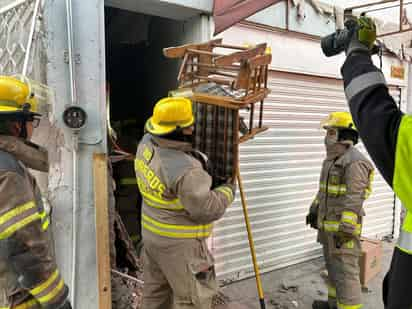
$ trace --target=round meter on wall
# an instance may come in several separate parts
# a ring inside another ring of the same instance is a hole
[[[78,106],[70,106],[64,111],[63,116],[63,120],[66,126],[70,128],[75,130],[79,130],[84,127],[85,124],[87,119],[87,114],[84,109]]]

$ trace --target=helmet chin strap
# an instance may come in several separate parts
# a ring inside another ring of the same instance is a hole
[[[25,119],[21,119],[23,120],[20,120],[21,128],[20,127],[19,137],[23,139],[27,139],[28,135],[27,130],[27,121]]]

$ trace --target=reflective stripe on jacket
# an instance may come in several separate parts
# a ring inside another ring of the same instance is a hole
[[[29,308],[33,302],[46,308],[63,304],[68,294],[68,289],[59,275],[54,257],[52,240],[49,229],[50,221],[43,204],[40,191],[35,179],[29,172],[27,166],[38,167],[44,171],[47,158],[42,157],[46,154],[36,147],[17,138],[6,136],[0,136],[0,278],[11,278],[10,280],[0,281],[0,289],[4,290],[9,299],[15,304],[14,296],[18,292],[33,298],[25,303],[18,303],[14,308]],[[0,303],[0,307],[9,307],[9,303]]]
[[[385,308],[392,309],[410,308],[412,304],[412,286],[410,282],[410,272],[405,270],[412,269],[412,178],[411,174],[412,164],[411,154],[412,150],[412,137],[410,133],[412,128],[412,116],[404,114],[399,108],[399,104],[391,95],[382,72],[373,63],[371,57],[368,53],[354,53],[346,59],[342,68],[345,90],[353,119],[368,152],[387,183],[391,186],[399,197],[403,205],[407,210],[407,215],[403,224],[401,234],[394,252],[390,269],[386,277],[383,292]]]
[[[370,195],[373,176],[373,167],[369,161],[354,147],[350,147],[343,155],[335,159],[328,159],[324,161],[321,173],[319,191],[315,201],[318,212],[318,227],[327,232],[338,232],[344,225],[354,235],[356,236],[361,234],[362,217],[364,216],[363,205],[364,200]]]
[[[168,140],[146,134],[138,146],[135,163],[135,167],[138,186],[143,198],[142,225],[147,238],[151,235],[173,238],[205,238],[211,235],[212,229],[212,222],[222,217],[226,209],[233,201],[234,197],[231,189],[224,185],[212,190],[212,180],[210,176],[203,168],[202,164],[190,154],[193,150],[190,145],[186,143]]]

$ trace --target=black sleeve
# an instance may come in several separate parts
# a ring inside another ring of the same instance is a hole
[[[401,119],[403,115],[390,95],[382,73],[373,63],[369,55],[360,53],[351,55],[347,58],[341,70],[344,80],[345,92],[349,102],[350,111],[361,138],[374,162],[388,184],[392,186],[395,162],[395,154],[398,132]]]

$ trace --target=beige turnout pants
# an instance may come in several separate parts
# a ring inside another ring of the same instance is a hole
[[[217,287],[213,259],[208,250],[205,240],[191,239],[174,239],[158,237],[154,239],[149,240],[144,237],[144,279],[143,302],[142,309],[184,309],[188,308],[205,309],[211,309],[213,296],[217,293]]]
[[[320,241],[323,246],[323,252],[328,273],[328,299],[330,307],[336,306],[340,309],[353,308],[355,309],[362,308],[359,260],[361,250],[359,237],[343,238],[335,234],[320,232]]]

